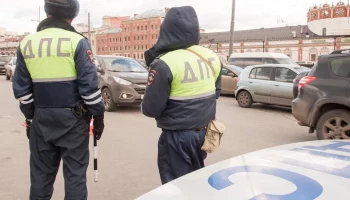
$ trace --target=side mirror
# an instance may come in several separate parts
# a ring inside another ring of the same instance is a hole
[[[99,64],[97,67],[97,72],[102,72],[103,70],[101,66]]]
[[[229,74],[228,72],[228,76],[235,77],[237,77],[237,75],[233,73],[230,72]]]
[[[104,72],[103,68],[99,65],[97,67],[97,72],[101,73],[103,76]]]

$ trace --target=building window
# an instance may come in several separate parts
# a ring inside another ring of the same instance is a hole
[[[152,33],[152,39],[154,39],[154,35]]]
[[[141,59],[143,59],[143,54],[141,54]]]
[[[94,46],[94,40],[92,40],[92,46]]]
[[[145,45],[145,48],[148,49],[148,45]]]
[[[153,23],[151,26],[152,31],[154,28]]]
[[[143,36],[141,36],[141,40],[143,40]]]
[[[102,47],[102,51],[104,51],[104,47]]]
[[[98,46],[98,52],[100,52],[100,48]]]
[[[137,40],[140,40],[140,38],[141,37],[137,36]]]
[[[147,35],[145,35],[145,40],[147,40]]]
[[[120,41],[121,43],[122,39],[120,36]]]
[[[139,26],[137,26],[137,31],[139,31]]]
[[[316,61],[316,54],[311,54],[311,61]]]
[[[155,29],[159,28],[157,27],[159,26],[155,25]]]
[[[125,28],[124,30],[126,33],[127,29],[127,28]]]
[[[136,36],[134,36],[134,40],[136,40]]]
[[[143,31],[143,26],[141,26],[141,31]]]
[[[147,25],[145,25],[145,30],[147,30]]]

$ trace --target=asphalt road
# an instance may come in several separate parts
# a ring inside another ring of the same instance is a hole
[[[88,179],[89,199],[98,200],[133,199],[159,186],[160,182],[156,163],[158,138],[161,132],[156,126],[155,121],[142,115],[137,107],[133,108],[121,108],[118,112],[106,113],[105,122],[106,128],[103,136],[99,143],[99,183],[94,183],[93,179],[92,150],[90,166],[88,170]],[[298,126],[289,109],[285,108],[257,104],[248,109],[240,108],[233,97],[221,97],[218,102],[217,118],[226,124],[226,131],[220,149],[208,157],[205,164],[208,165],[242,154],[273,146],[296,142],[315,140],[317,136],[308,134],[308,129]],[[20,126],[24,119],[19,110],[18,103],[13,96],[11,82],[5,80],[5,76],[0,76],[0,134],[1,138],[0,151],[0,200],[28,200],[29,188],[29,149],[24,127]],[[61,169],[55,184],[54,200],[62,200],[64,196],[64,183]]]

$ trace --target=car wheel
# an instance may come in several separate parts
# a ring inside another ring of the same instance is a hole
[[[116,108],[116,104],[114,103],[111,91],[107,88],[104,88],[102,91],[102,100],[106,111],[109,112],[114,111]]]
[[[7,71],[5,72],[6,74],[6,80],[10,80],[11,76],[9,76]]]
[[[247,91],[242,91],[238,93],[237,100],[239,105],[244,108],[250,108],[253,103],[252,97],[251,96],[249,92]]]
[[[332,110],[323,114],[320,118],[317,124],[316,131],[317,136],[319,140],[338,139],[350,139],[350,112],[349,112],[345,110]]]

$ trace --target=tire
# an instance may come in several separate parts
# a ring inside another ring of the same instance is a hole
[[[349,112],[345,110],[338,109],[336,110],[332,110],[325,113],[321,116],[317,123],[316,130],[317,137],[319,140],[338,139],[350,139],[350,112]]]
[[[249,92],[244,90],[244,91],[239,92],[237,96],[237,101],[240,107],[247,108],[251,107],[252,103],[253,105],[253,101],[252,97]]]
[[[104,88],[102,91],[102,99],[105,109],[107,112],[111,112],[116,110],[116,104],[114,103],[111,91],[108,88]]]
[[[11,78],[11,76],[9,76],[7,71],[5,72],[6,74],[5,73],[6,77],[6,80],[10,80]]]

